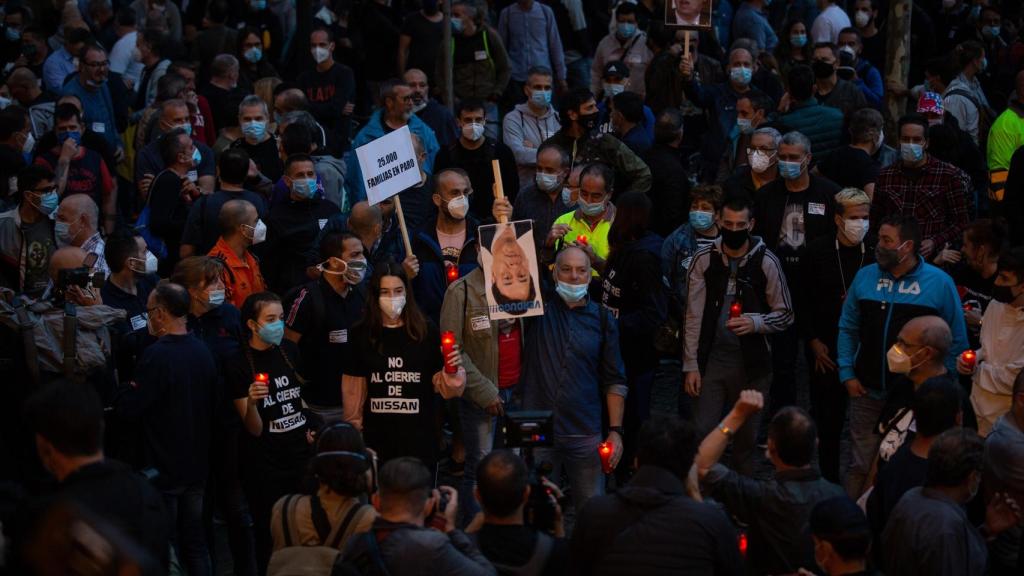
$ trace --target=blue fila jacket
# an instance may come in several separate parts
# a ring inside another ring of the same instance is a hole
[[[943,317],[952,330],[952,343],[946,362],[948,368],[954,372],[957,356],[969,346],[959,297],[952,278],[938,268],[919,260],[918,266],[899,279],[880,269],[875,263],[861,269],[854,278],[847,295],[839,322],[838,361],[840,382],[857,377],[865,388],[876,391],[884,391],[893,374],[888,371],[886,355],[904,325],[913,318],[928,315]]]

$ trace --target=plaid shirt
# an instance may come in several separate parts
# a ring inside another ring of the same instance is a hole
[[[877,180],[873,201],[871,220],[879,223],[884,217],[894,214],[911,215],[918,221],[923,239],[932,241],[936,250],[941,249],[945,243],[957,241],[969,221],[968,202],[970,195],[970,181],[966,173],[951,164],[937,160],[929,155],[916,178],[906,171],[900,161],[881,171]]]

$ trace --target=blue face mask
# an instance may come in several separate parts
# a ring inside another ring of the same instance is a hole
[[[536,105],[544,107],[550,105],[552,96],[552,92],[549,90],[536,90],[531,93],[531,101]]]
[[[297,179],[293,181],[292,187],[292,191],[298,196],[305,199],[311,199],[317,194],[317,182],[315,178],[311,179]]]
[[[923,158],[924,150],[922,144],[906,143],[900,143],[900,150],[901,158],[904,162],[913,163],[919,162]]]
[[[268,344],[275,345],[279,345],[284,337],[285,325],[282,320],[278,320],[259,327],[257,334],[261,340]]]
[[[464,29],[464,25],[461,18],[451,17],[451,26],[454,33],[461,34]]]
[[[638,26],[634,23],[625,23],[617,23],[617,30],[618,34],[621,38],[626,39],[631,38],[636,32]]]
[[[39,211],[46,215],[51,215],[57,210],[59,203],[59,197],[56,191],[52,191],[39,196],[39,204],[37,207]]]
[[[202,161],[202,157],[198,149],[199,148],[194,148],[192,156],[192,161],[194,166],[199,166]]]
[[[176,127],[182,129],[187,135],[191,136],[192,134],[192,127],[191,123],[187,123]]]
[[[778,170],[783,179],[792,180],[799,178],[802,171],[802,162],[783,161],[781,159],[778,163]]]
[[[1001,30],[1000,26],[983,26],[982,31],[983,35],[989,38],[995,38],[999,36]]]
[[[73,238],[70,229],[71,228],[70,223],[58,221],[54,222],[54,233],[59,246],[61,247],[70,245]]]
[[[245,51],[243,55],[247,61],[254,64],[258,62],[262,59],[262,49],[255,46]]]
[[[58,141],[62,144],[69,138],[75,141],[76,144],[81,144],[81,133],[78,131],[68,131],[58,135]]]
[[[222,289],[218,290],[209,290],[207,293],[207,303],[211,308],[215,308],[220,306],[224,303],[225,299],[225,290]]]
[[[714,223],[714,215],[712,212],[698,211],[689,211],[689,221],[692,228],[699,231],[703,231],[712,227]]]
[[[604,212],[605,208],[605,202],[591,203],[587,202],[580,197],[578,200],[578,205],[583,214],[590,216],[595,216]]]
[[[557,281],[556,287],[556,291],[563,300],[568,303],[575,303],[581,301],[588,293],[589,284],[571,284],[560,281]]]
[[[5,35],[7,39],[11,42],[18,42],[21,38],[21,31],[16,28],[9,27],[5,29]]]
[[[753,133],[754,129],[751,119],[737,118],[737,125],[738,129],[741,134],[749,134]]]
[[[807,34],[794,34],[790,36],[791,45],[795,47],[800,48],[804,47],[807,43]]]
[[[983,71],[987,70],[988,66],[988,62],[987,57],[983,57],[981,63],[980,67],[981,71]]]
[[[730,68],[730,78],[733,83],[745,86],[749,84],[752,78],[752,69],[740,66]]]
[[[266,123],[261,121],[253,121],[243,125],[242,129],[245,136],[255,140],[262,140],[266,133]]]
[[[255,11],[261,11],[265,9],[267,5],[267,0],[251,0],[250,4],[251,8]]]

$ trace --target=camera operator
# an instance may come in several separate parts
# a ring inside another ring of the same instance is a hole
[[[494,575],[495,570],[464,533],[455,527],[458,499],[457,491],[447,486],[431,489],[433,478],[427,467],[417,458],[401,457],[386,462],[380,469],[379,491],[371,498],[380,515],[369,532],[352,538],[344,554],[346,564],[357,566],[375,566],[376,573],[399,574],[425,574]],[[443,522],[443,532],[424,526],[434,514],[439,523]]]
[[[482,553],[504,574],[515,574],[520,576],[565,574],[568,567],[568,545],[564,538],[564,529],[561,513],[556,513],[555,538],[524,524],[524,508],[530,497],[529,471],[523,460],[510,450],[501,449],[490,452],[482,459],[477,470],[477,485],[475,495],[482,508],[483,523],[476,535],[477,543]]]

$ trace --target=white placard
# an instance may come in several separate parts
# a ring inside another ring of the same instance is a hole
[[[537,255],[534,245],[531,220],[479,226],[478,235],[481,248],[479,258],[485,279],[488,314],[491,321],[541,315],[543,311]]]
[[[419,184],[421,180],[419,167],[408,126],[403,127],[355,149],[367,194],[368,202],[372,205],[387,199],[412,186]]]

